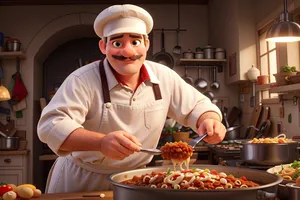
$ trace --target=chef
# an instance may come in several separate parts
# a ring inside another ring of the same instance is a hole
[[[147,11],[138,6],[126,4],[110,6],[101,12],[94,21],[94,30],[100,38],[99,47],[102,53],[106,55],[105,59],[88,64],[76,70],[67,77],[49,103],[43,110],[37,127],[39,139],[45,143],[59,156],[53,165],[49,173],[46,189],[46,193],[74,192],[108,190],[112,187],[105,179],[108,174],[143,167],[151,161],[153,156],[140,152],[140,148],[156,148],[167,117],[173,118],[182,125],[190,127],[200,135],[207,132],[209,136],[205,138],[206,142],[214,144],[223,140],[226,130],[222,124],[220,110],[210,100],[184,81],[176,72],[164,65],[145,60],[150,43],[148,36],[153,27],[153,19]]]

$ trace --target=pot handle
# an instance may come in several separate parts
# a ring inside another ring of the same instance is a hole
[[[260,200],[275,198],[277,194],[276,193],[272,193],[261,190],[258,190],[257,193],[257,199]]]

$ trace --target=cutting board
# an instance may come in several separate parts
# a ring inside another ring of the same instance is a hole
[[[249,125],[253,125],[253,126],[257,127],[258,122],[261,114],[262,108],[262,104],[258,104],[260,105],[257,105],[254,109],[252,113],[251,119]],[[251,128],[248,138],[252,138],[251,139],[255,136],[255,130]]]

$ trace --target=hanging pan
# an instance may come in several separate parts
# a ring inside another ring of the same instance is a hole
[[[174,61],[172,56],[168,53],[165,51],[164,44],[164,29],[162,29],[161,36],[161,44],[162,46],[161,51],[153,55],[153,59],[152,60],[158,63],[163,64],[167,66],[172,69],[174,65]]]

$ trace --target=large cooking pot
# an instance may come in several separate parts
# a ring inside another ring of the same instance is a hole
[[[258,187],[248,188],[213,190],[187,190],[161,189],[147,187],[143,187],[121,184],[122,181],[133,178],[133,176],[139,176],[154,171],[158,172],[165,171],[169,169],[173,169],[173,166],[150,167],[150,168],[139,169],[112,174],[107,176],[108,181],[113,184],[113,190],[114,200],[130,200],[134,199],[151,200],[164,200],[168,199],[177,200],[187,199],[192,200],[196,200],[203,199],[208,200],[225,199],[238,200],[271,199],[275,199],[278,185],[283,179],[279,176],[263,171],[243,168],[238,168],[215,165],[192,165],[190,168],[212,169],[239,177],[243,176],[262,185]]]
[[[0,136],[0,150],[15,150],[19,149],[20,141],[20,137],[4,137]]]
[[[281,144],[277,143],[250,143],[250,141],[234,141],[242,145],[241,152],[241,158],[245,163],[257,165],[266,165],[273,166],[283,164],[291,163],[295,160],[299,160],[299,151],[300,147],[298,147],[298,142],[293,142]]]

